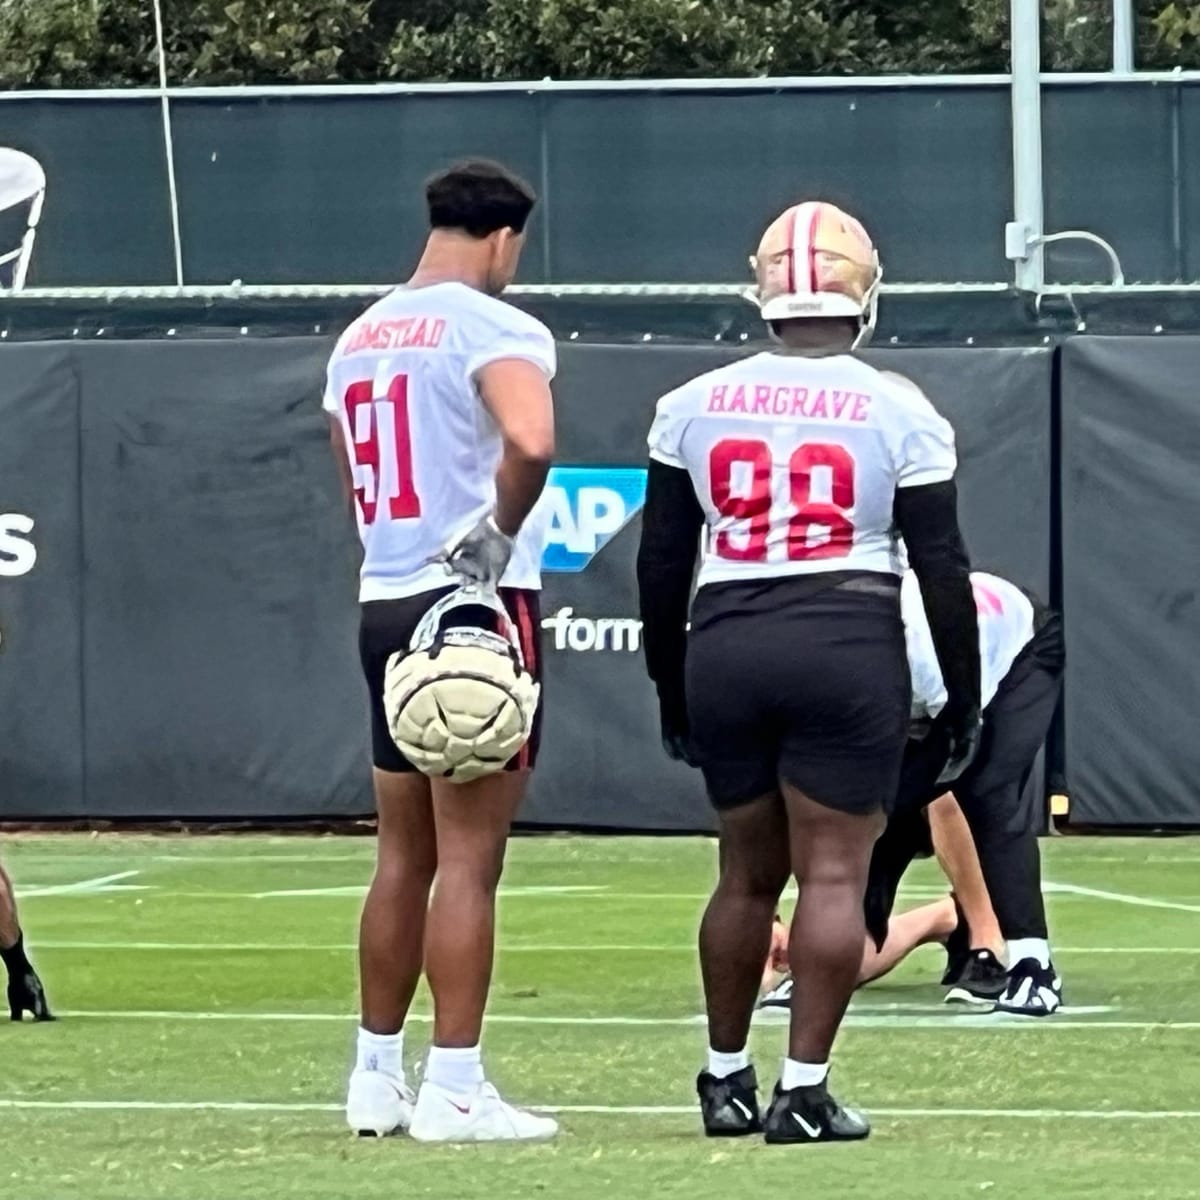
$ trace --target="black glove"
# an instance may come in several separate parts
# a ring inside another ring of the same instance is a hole
[[[947,785],[958,779],[971,765],[979,749],[982,732],[982,719],[978,709],[972,708],[943,715],[948,744],[948,755],[946,764],[937,781],[938,785]]]
[[[697,766],[690,748],[690,732],[684,695],[681,688],[673,689],[659,688],[659,697],[661,733],[663,747],[668,756],[675,761],[681,761],[690,766]]]
[[[55,1020],[49,1008],[44,989],[38,976],[33,970],[29,970],[11,977],[7,989],[7,995],[11,1021],[22,1021],[25,1010],[29,1012],[36,1022]]]
[[[497,586],[507,567],[513,551],[514,539],[501,531],[496,524],[493,516],[489,515],[481,520],[469,531],[446,549],[442,557],[449,571],[472,583],[489,588]]]

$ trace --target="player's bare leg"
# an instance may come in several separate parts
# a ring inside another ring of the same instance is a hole
[[[426,913],[438,861],[429,781],[424,775],[391,773],[374,770],[378,817],[377,858],[375,873],[365,901],[360,924],[360,974],[363,1029],[382,1036],[401,1032],[422,971]]]
[[[14,889],[11,880],[0,865],[0,958],[6,966],[8,977],[7,995],[11,1021],[21,1021],[24,1013],[29,1012],[36,1021],[49,1021],[54,1019],[47,1002],[42,984],[26,954],[22,932],[18,919]]]
[[[6,950],[14,946],[21,936],[21,930],[18,922],[14,890],[11,880],[0,864],[0,950]]]
[[[704,914],[699,933],[700,958],[708,1018],[710,1049],[721,1056],[744,1052],[765,960],[770,952],[772,926],[780,896],[791,874],[786,813],[780,794],[774,792],[751,803],[719,814],[720,870],[718,882]]]
[[[947,793],[930,804],[927,810],[933,846],[937,859],[948,879],[965,918],[969,935],[969,949],[988,949],[999,959],[1003,960],[1005,944],[984,878],[974,839],[966,818],[953,794]]]
[[[887,938],[882,948],[877,950],[871,937],[866,939],[859,982],[864,984],[883,977],[919,946],[936,943],[943,943],[956,927],[958,919],[953,899],[948,897],[892,917],[889,922]]]
[[[376,868],[361,914],[359,943],[361,1016],[356,1068],[351,1080],[347,1106],[347,1120],[359,1133],[383,1135],[408,1127],[415,1098],[407,1084],[403,1061],[403,1028],[422,970],[426,910],[437,861],[429,780],[419,773],[392,773],[375,769],[374,778],[378,823]]]
[[[820,804],[786,783],[783,788],[789,818],[792,865],[800,890],[791,928],[789,955],[794,981],[788,1057],[799,1063],[827,1065],[834,1039],[858,980],[866,934],[863,904],[871,851],[884,822],[882,811],[866,816],[846,814]]]
[[[480,1042],[494,959],[496,900],[511,824],[526,790],[528,773],[523,771],[493,775],[467,783],[431,782],[438,865],[426,921],[425,970],[434,1001],[433,1042],[410,1133],[421,1141],[523,1140],[550,1137],[558,1130],[555,1122],[507,1106],[484,1077]]]
[[[780,1082],[765,1123],[767,1141],[780,1143],[856,1139],[869,1135],[870,1127],[864,1118],[836,1103],[827,1090],[830,1051],[859,977],[867,931],[863,903],[873,845],[884,824],[883,812],[853,816],[822,805],[786,783],[781,786],[788,813],[792,866],[801,892],[792,919],[789,953],[793,979],[788,1055],[783,1064]]]
[[[708,1018],[709,1043],[708,1064],[696,1082],[705,1130],[709,1136],[740,1136],[761,1131],[756,1076],[750,1062],[748,1036],[765,960],[770,951],[773,925],[779,898],[790,874],[786,814],[781,796],[775,791],[750,803],[719,813],[719,878],[704,915],[699,933],[699,951]]]
[[[493,967],[496,899],[510,828],[528,783],[526,772],[511,772],[462,784],[432,783],[439,867],[427,918],[425,956],[426,972],[434,998],[435,1016],[433,1046],[447,1049],[478,1047]]]

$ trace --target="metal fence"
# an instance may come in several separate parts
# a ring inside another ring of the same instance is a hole
[[[487,152],[526,174],[542,192],[520,281],[532,284],[733,284],[745,278],[746,257],[764,223],[798,196],[819,194],[859,213],[878,238],[889,283],[1010,283],[1004,228],[1013,216],[1014,168],[1008,77],[737,81],[621,86],[536,84],[483,88],[171,89],[172,142],[163,144],[159,99],[148,93],[7,94],[0,99],[0,143],[31,152],[46,167],[50,185],[30,281],[34,287],[384,284],[404,275],[424,233],[421,181],[436,167],[465,154]],[[1176,282],[1200,278],[1200,223],[1186,219],[1200,196],[1200,78],[1046,77],[1044,89],[1044,194],[1047,229],[1088,229],[1115,246],[1128,280]],[[1047,249],[1051,282],[1108,282],[1112,268],[1100,247],[1076,241]]]

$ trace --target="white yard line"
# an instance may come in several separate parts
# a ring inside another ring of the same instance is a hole
[[[66,884],[35,886],[17,889],[16,894],[21,900],[40,897],[80,895],[90,895],[100,892],[124,890],[145,890],[137,885],[122,885],[118,882],[141,874],[139,870],[129,870],[122,872]]]
[[[1200,904],[1188,904],[1090,888],[1078,885],[1054,883],[1043,883],[1043,891],[1052,895],[1056,893],[1074,895],[1143,907],[1200,913]]]
[[[36,948],[50,950],[164,952],[201,952],[224,953],[247,952],[353,952],[358,948],[356,943],[244,942],[199,942],[66,940],[37,938]],[[555,943],[499,944],[500,954],[521,953],[605,954],[614,953],[696,954],[696,945],[689,941],[675,944],[628,943]],[[1200,945],[1176,946],[1084,947],[1054,947],[1054,955],[1200,955]]]
[[[1105,1021],[1078,1020],[1074,1017],[1109,1011],[1104,1009],[1064,1009],[1052,1019],[1038,1020],[1003,1014],[940,1010],[940,1004],[915,1012],[896,1009],[863,1009],[849,1013],[846,1022],[847,1027],[903,1029],[952,1029],[973,1031],[1086,1029],[1091,1030],[1190,1030],[1200,1028],[1200,1022],[1162,1022],[1127,1020]],[[348,1013],[212,1012],[183,1012],[164,1010],[69,1010],[59,1014],[70,1019],[129,1021],[281,1023],[353,1023],[355,1017]],[[488,1014],[489,1024],[573,1027],[695,1028],[704,1024],[704,1017],[541,1016],[516,1014]],[[769,1011],[756,1013],[756,1024],[777,1025],[784,1016]],[[428,1014],[410,1014],[409,1021],[426,1025],[432,1020]]]
[[[554,885],[536,886],[521,886],[501,887],[499,894],[501,898],[526,897],[534,896],[543,897],[563,896],[593,898],[608,891],[607,885]],[[336,887],[276,890],[247,894],[248,898],[259,899],[274,898],[363,896],[367,890],[366,883]]]
[[[62,1100],[29,1100],[21,1098],[0,1099],[0,1109],[67,1111],[203,1111],[249,1113],[340,1113],[343,1106],[333,1103],[287,1103],[220,1101]],[[1200,1110],[1143,1110],[952,1108],[899,1108],[866,1106],[868,1113],[877,1117],[902,1119],[933,1118],[1054,1120],[1065,1119],[1137,1121],[1188,1120],[1200,1118]],[[696,1109],[689,1105],[536,1105],[538,1111],[557,1114],[675,1116],[694,1116]]]

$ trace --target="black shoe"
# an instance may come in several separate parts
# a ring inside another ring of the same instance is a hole
[[[1062,1003],[1062,983],[1052,964],[1043,968],[1035,958],[1026,958],[1016,964],[1009,973],[1007,989],[996,1002],[996,1011],[1029,1016],[1045,1016],[1053,1014]]]
[[[7,995],[11,1021],[22,1021],[24,1012],[29,1012],[35,1021],[51,1021],[55,1019],[50,1011],[43,986],[36,973],[31,969],[24,973],[10,978],[7,990]]]
[[[757,1094],[757,1078],[753,1065],[722,1079],[702,1071],[696,1083],[706,1137],[739,1137],[762,1132],[762,1123]]]
[[[982,1005],[994,1005],[1008,985],[1008,972],[989,949],[971,950],[966,966],[957,982],[946,994],[945,1001]]]
[[[829,1093],[826,1081],[817,1085],[795,1088],[785,1092],[777,1085],[764,1125],[766,1142],[770,1144],[802,1144],[819,1142],[860,1140],[869,1136],[871,1127],[867,1119],[855,1110],[843,1108]]]
[[[947,957],[947,965],[941,981],[942,986],[951,987],[959,983],[968,965],[970,954],[970,930],[963,911],[956,897],[952,896],[954,902],[957,921],[955,928],[946,940],[945,946]]]

